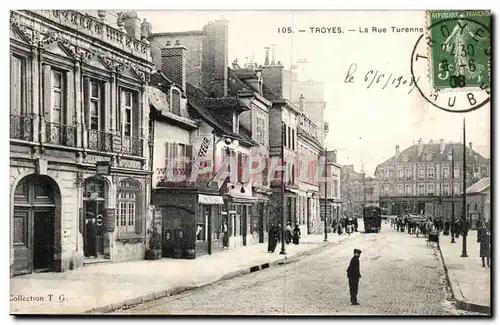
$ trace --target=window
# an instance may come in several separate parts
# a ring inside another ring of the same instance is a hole
[[[428,153],[427,155],[426,153],[426,159],[427,161],[431,161],[432,159],[432,154]]]
[[[292,129],[291,145],[291,149],[294,150],[295,150],[295,131],[296,130]]]
[[[407,195],[411,195],[411,186],[410,184],[406,184],[405,187],[405,194]]]
[[[87,109],[88,125],[91,130],[100,130],[104,129],[104,99],[103,82],[85,77],[84,86],[85,105]]]
[[[423,179],[425,178],[424,171],[424,170],[421,166],[418,170],[418,177],[419,179]]]
[[[424,184],[419,184],[418,187],[418,194],[421,195],[425,195],[425,188]]]
[[[116,224],[119,234],[130,233],[135,233],[139,229],[140,223],[138,216],[140,213],[140,184],[136,181],[131,179],[121,180],[119,184],[118,193],[117,213]]]
[[[398,178],[401,179],[403,178],[404,174],[403,173],[403,169],[398,169]]]
[[[25,62],[22,58],[12,55],[10,60],[11,67],[10,78],[11,95],[10,102],[11,108],[11,112],[16,115],[22,115],[25,111],[25,88],[24,84],[25,72]]]
[[[428,195],[434,195],[434,184],[429,184],[427,185]]]
[[[287,129],[288,133],[287,131],[288,139],[288,148],[291,148],[292,146],[292,141],[291,128],[289,125]]]
[[[411,180],[412,178],[412,172],[411,168],[406,168],[405,171],[406,178],[407,180]]]
[[[180,92],[176,89],[172,89],[172,97],[171,101],[172,109],[172,113],[177,114],[175,115],[180,115],[180,103],[181,97]]]
[[[388,170],[387,169],[385,173],[386,179],[389,179],[390,177],[390,171]]]
[[[167,142],[166,145],[166,152],[165,156],[167,163],[166,168],[171,168],[167,175],[173,176],[174,178],[180,175],[188,176],[192,167],[191,163],[192,161],[192,146],[184,144]]]
[[[257,116],[256,121],[256,141],[260,142],[261,144],[265,144],[265,140],[266,136],[265,131],[265,121],[263,117],[259,116]]]
[[[339,181],[335,180],[334,179],[333,184],[334,197],[338,197],[338,182]]]
[[[284,122],[283,126],[282,137],[283,146],[286,147],[288,146],[287,135],[287,126]]]
[[[56,70],[52,70],[52,82],[51,86],[52,90],[51,97],[52,108],[51,121],[52,122],[60,124],[64,124],[64,118],[63,113],[64,115],[65,102],[64,104],[65,98],[65,82],[63,72]]]
[[[453,175],[455,179],[461,178],[460,177],[460,168],[458,167],[454,167],[454,175]]]
[[[449,167],[443,167],[442,171],[443,179],[448,179],[450,176],[450,171]]]
[[[384,191],[386,195],[389,194],[389,186],[388,185],[384,185]]]
[[[428,179],[433,180],[435,177],[435,168],[433,167],[428,167],[427,172]]]
[[[476,211],[477,213],[478,209],[478,205],[476,202],[474,206],[474,211]]]
[[[459,194],[460,192],[460,185],[458,184],[454,184],[454,194]]]
[[[398,194],[402,195],[403,193],[403,184],[398,184],[397,186],[397,190]]]
[[[442,191],[443,193],[441,194],[445,195],[449,195],[450,193],[449,184],[442,184]]]
[[[131,136],[132,134],[132,113],[133,109],[132,102],[132,93],[129,91],[123,91],[123,96],[124,98],[123,103],[123,107],[124,117],[123,124],[124,128],[123,128],[125,137],[126,136]]]
[[[239,153],[238,156],[238,180],[240,183],[244,183],[248,182],[248,179],[244,180],[245,166],[246,168],[247,160],[248,156],[247,155],[243,153]]]

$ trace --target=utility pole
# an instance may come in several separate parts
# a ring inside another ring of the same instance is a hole
[[[466,217],[467,210],[466,201],[466,153],[467,149],[466,144],[466,134],[465,117],[463,120],[463,171],[462,175],[463,179],[462,202],[462,253],[461,257],[468,257],[467,252],[467,247],[466,234],[467,230]]]
[[[285,148],[284,139],[285,141],[286,132],[284,123],[282,123],[281,148],[281,160],[282,166],[283,172],[282,170],[281,185],[282,208],[282,227],[281,232],[282,230],[281,239],[281,249],[280,254],[282,255],[286,255],[285,240],[285,185],[285,171],[287,171],[287,169],[285,169],[285,153],[284,155]]]
[[[327,218],[328,212],[327,214],[328,209],[327,200],[327,188],[328,178],[327,159],[327,149],[325,146],[324,150],[324,154],[325,162],[324,160],[325,180],[325,192],[324,211],[325,209],[324,216],[324,240],[325,242],[328,241],[327,234]]]
[[[451,169],[452,169],[451,173],[452,183],[451,181],[452,193],[452,210],[451,227],[450,227],[452,231],[451,232],[451,243],[455,243],[454,232],[453,232],[455,220],[454,216],[455,214],[455,206],[454,201],[455,197],[454,184],[454,152],[453,143],[452,145],[452,165]]]

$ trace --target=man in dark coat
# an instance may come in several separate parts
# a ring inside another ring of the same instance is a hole
[[[358,220],[356,216],[354,219],[354,231],[357,232],[358,232]]]
[[[348,268],[347,269],[347,275],[349,282],[350,298],[352,305],[360,305],[357,301],[358,286],[359,282],[359,278],[361,278],[360,269],[359,258],[362,251],[358,249],[354,249],[354,255],[351,260]]]
[[[96,220],[93,214],[89,213],[88,216],[86,223],[86,239],[87,257],[97,257],[97,229]]]

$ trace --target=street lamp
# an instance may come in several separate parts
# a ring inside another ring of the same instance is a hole
[[[462,200],[463,201],[462,206],[462,252],[461,257],[468,257],[467,252],[467,244],[466,235],[467,231],[466,216],[467,211],[466,202],[466,149],[467,151],[466,142],[466,136],[465,117],[463,120],[463,176],[462,174],[463,179]]]
[[[454,224],[455,218],[454,220],[455,209],[454,198],[455,200],[454,181],[454,150],[453,145],[452,143],[451,160],[451,177],[452,197],[452,213],[451,224],[450,229],[452,230],[451,233],[451,243],[455,243],[454,233],[453,230]]]

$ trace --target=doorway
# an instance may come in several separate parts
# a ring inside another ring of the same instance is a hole
[[[84,198],[83,225],[84,253],[85,258],[94,258],[96,257],[109,259],[109,254],[105,254],[105,249],[103,219],[106,212],[106,184],[104,180],[96,177],[85,179],[84,192]]]
[[[258,233],[259,243],[264,243],[264,212],[265,214],[264,207],[264,203],[260,202],[258,204]]]
[[[246,205],[242,205],[241,208],[240,231],[242,238],[242,245],[245,246],[247,245],[247,210],[248,210]]]
[[[49,271],[53,268],[54,244],[54,210],[49,210],[43,211],[34,211],[33,215],[33,269],[38,272]]]
[[[19,182],[14,191],[13,227],[12,242],[14,259],[13,270],[13,275],[17,275],[28,274],[33,272],[56,271],[60,268],[60,261],[56,261],[55,256],[59,251],[60,242],[56,238],[56,230],[60,225],[60,194],[58,186],[51,178],[41,175],[28,175]]]

